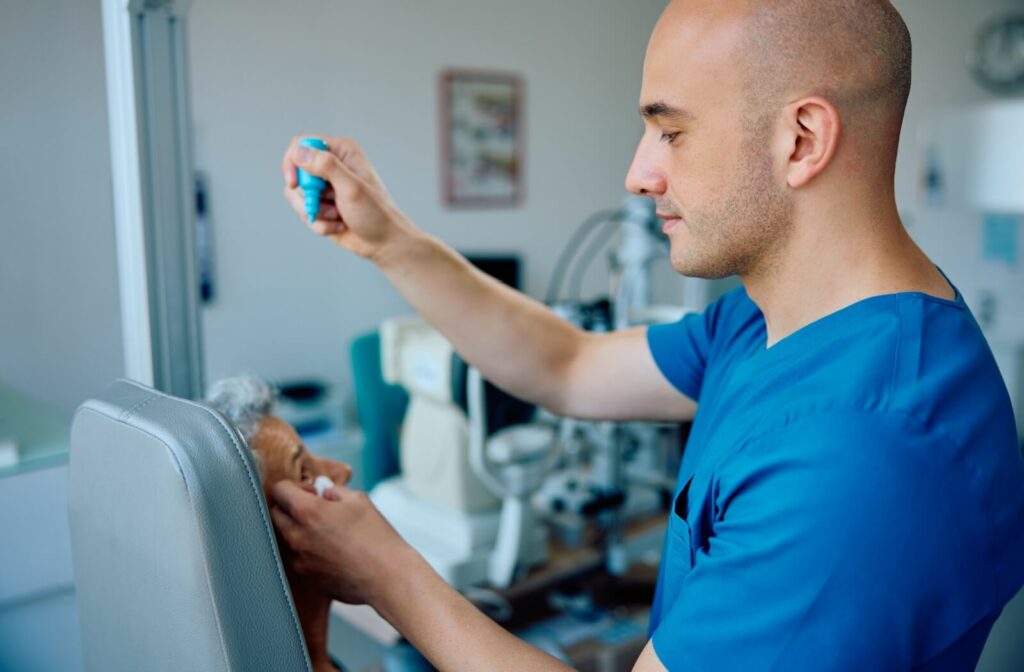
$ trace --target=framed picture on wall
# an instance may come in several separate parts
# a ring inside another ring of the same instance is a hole
[[[442,168],[444,202],[453,207],[506,207],[518,205],[522,197],[522,87],[519,77],[513,74],[463,70],[447,70],[441,76]]]

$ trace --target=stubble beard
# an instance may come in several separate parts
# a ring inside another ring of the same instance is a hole
[[[790,230],[792,205],[788,195],[773,179],[767,128],[748,130],[741,147],[742,155],[750,157],[750,163],[740,165],[724,200],[701,210],[691,210],[677,226],[685,227],[689,233],[686,247],[672,245],[671,262],[674,269],[682,275],[710,279],[718,279],[734,275],[747,276],[769,274]]]

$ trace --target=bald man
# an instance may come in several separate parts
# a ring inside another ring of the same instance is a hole
[[[332,185],[312,229],[353,253],[372,260],[418,311],[449,338],[463,357],[508,391],[567,416],[612,419],[695,420],[678,478],[651,619],[651,638],[635,670],[960,670],[974,667],[994,619],[1024,581],[1024,473],[1008,395],[983,336],[959,293],[908,236],[896,212],[893,179],[899,136],[910,85],[911,47],[906,25],[885,0],[674,0],[652,34],[644,66],[640,108],[645,130],[626,180],[630,191],[655,199],[678,273],[709,278],[740,274],[744,287],[676,324],[599,335],[580,332],[537,303],[484,276],[440,242],[417,229],[390,199],[370,164],[352,140],[331,138],[324,153],[291,144],[283,162],[286,196],[301,217],[305,211],[295,166],[326,178]],[[297,557],[295,569],[341,600],[370,603],[441,670],[563,669],[562,664],[505,633],[444,584],[359,493],[337,487],[324,502],[287,483],[275,488],[275,522]]]

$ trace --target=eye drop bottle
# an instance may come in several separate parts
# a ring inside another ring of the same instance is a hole
[[[305,196],[305,209],[310,223],[315,221],[319,208],[321,194],[326,184],[324,180],[307,172],[299,167],[297,171],[299,186],[303,189]],[[323,151],[327,151],[328,147],[324,141],[318,138],[303,138],[299,145]]]

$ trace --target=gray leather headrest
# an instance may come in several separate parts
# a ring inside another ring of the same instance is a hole
[[[77,410],[72,426],[69,485],[69,512],[74,570],[85,664],[91,671],[273,671],[310,670],[310,664],[282,566],[255,464],[240,435],[219,413],[199,404],[174,398],[130,381],[118,381]]]

